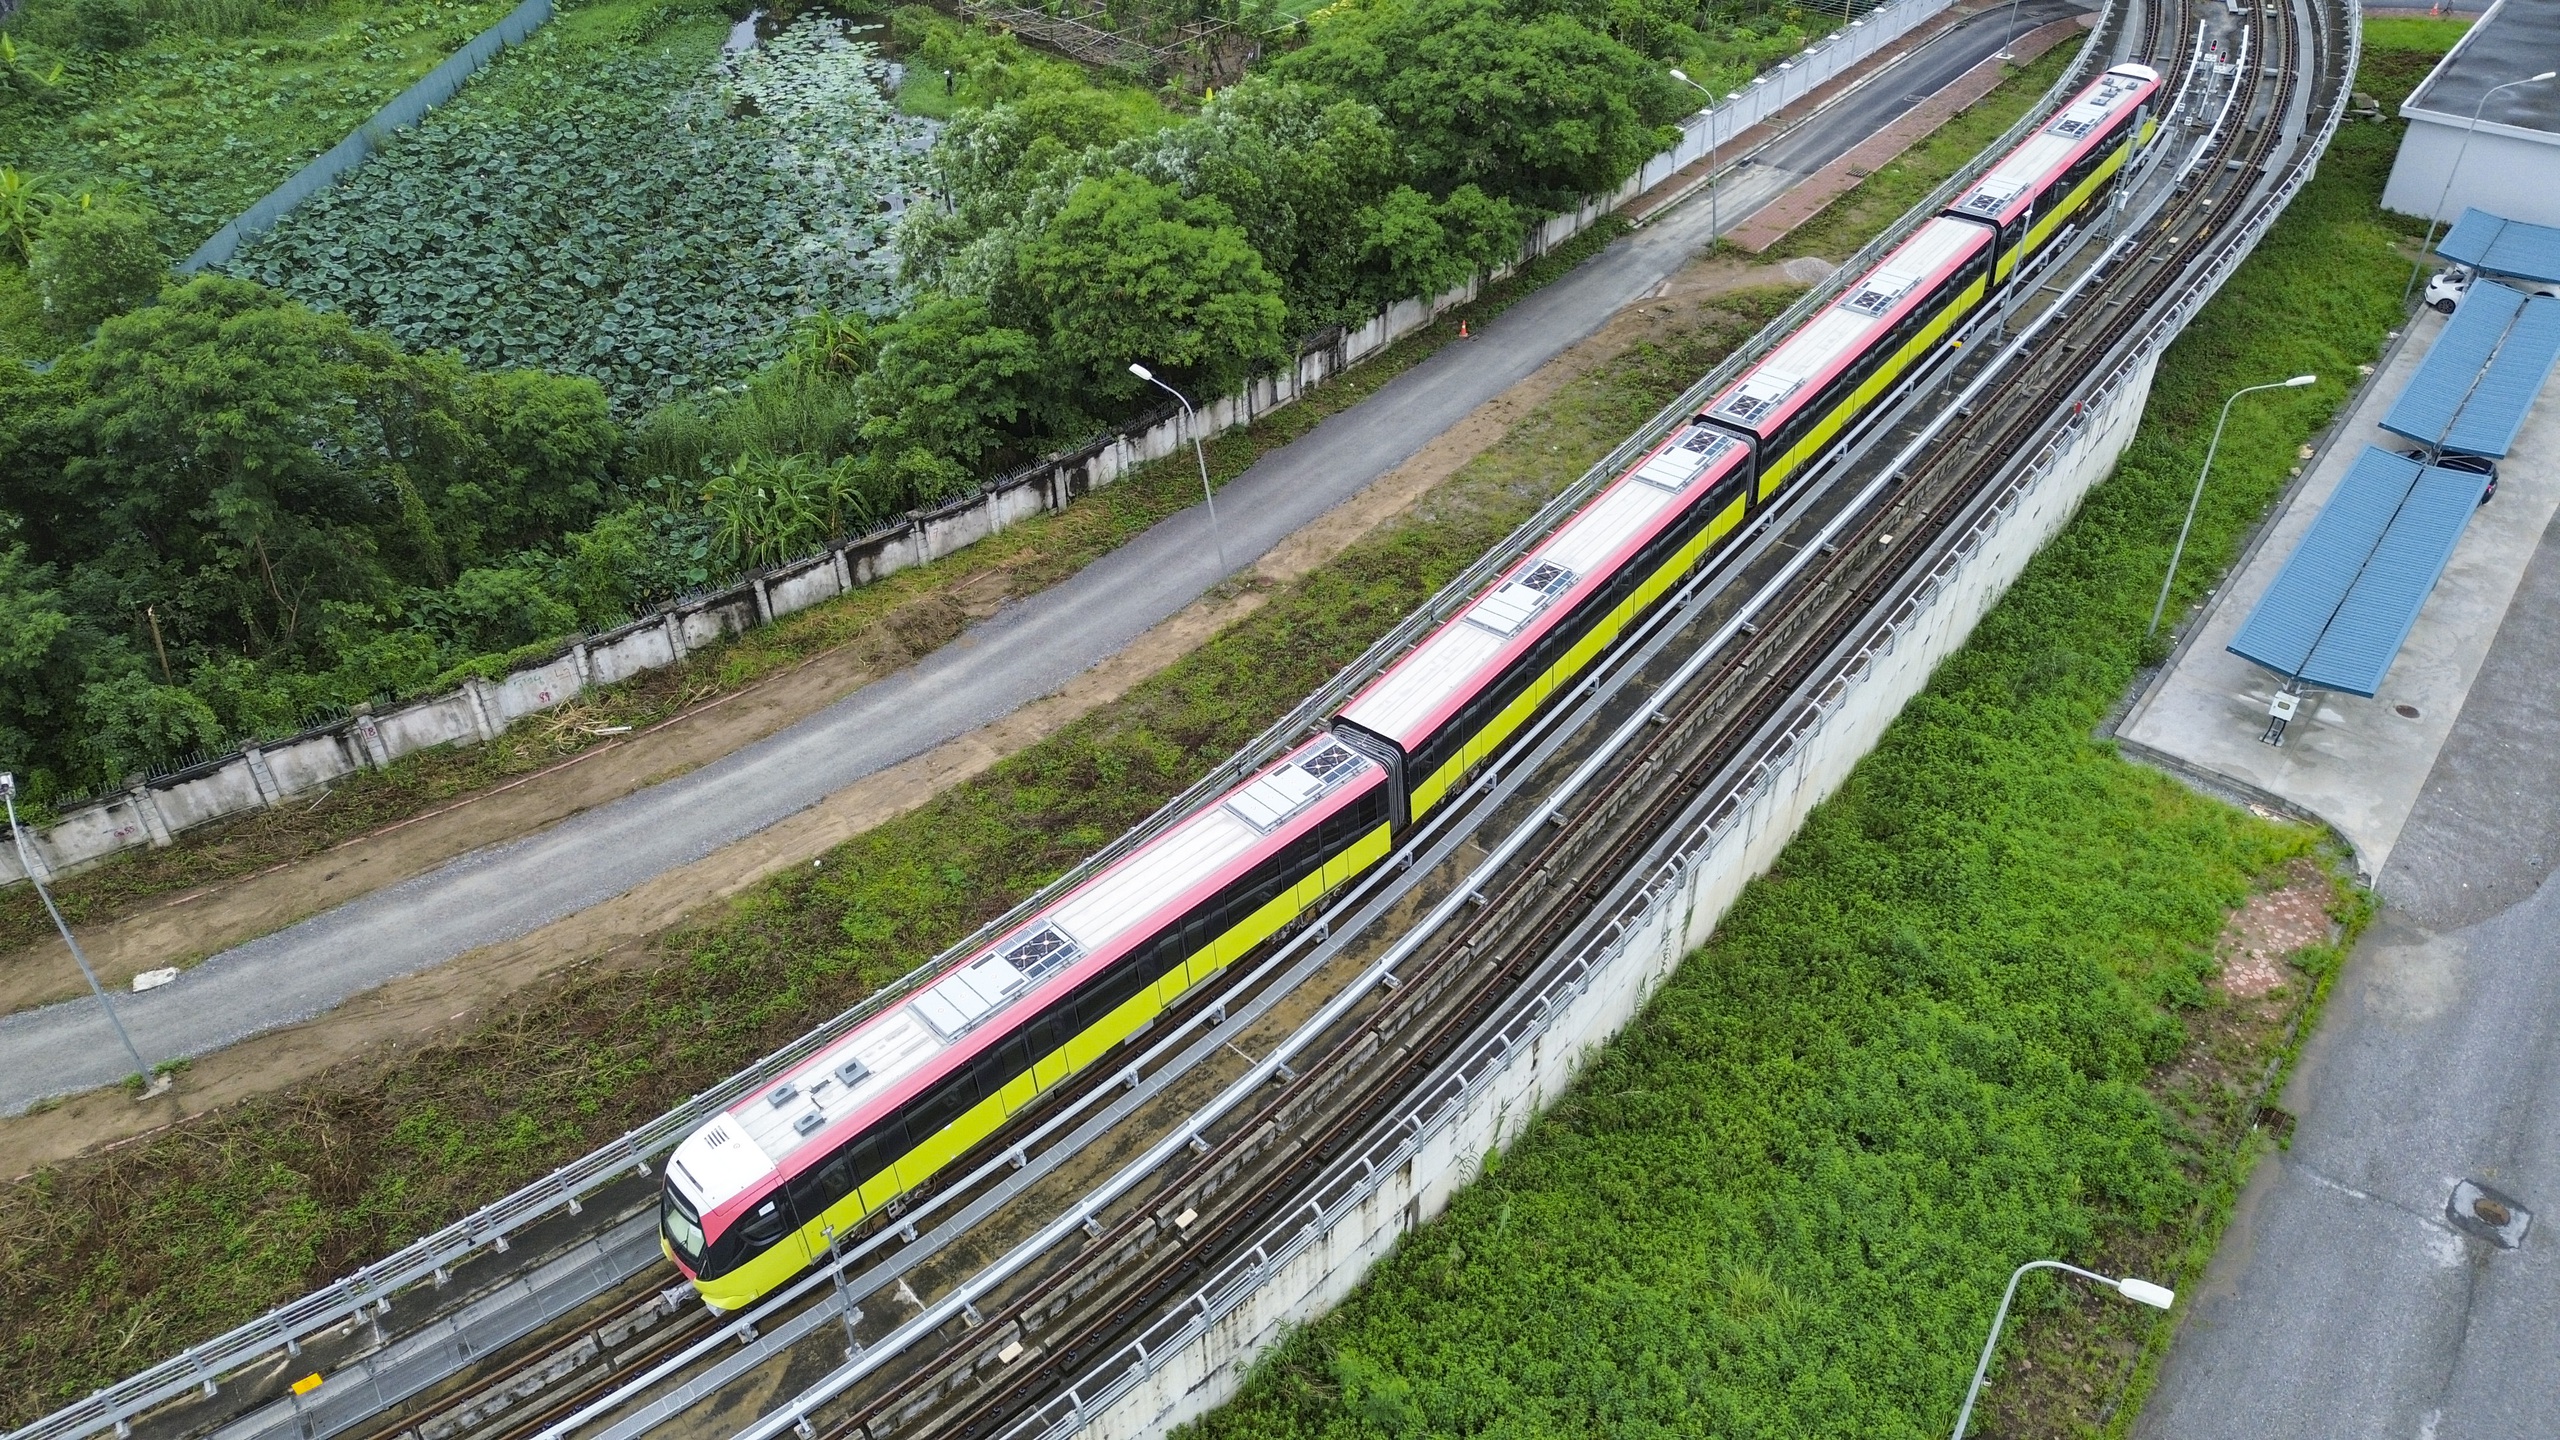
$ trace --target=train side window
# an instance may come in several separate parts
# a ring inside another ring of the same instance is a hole
[[[736,1230],[747,1246],[759,1250],[770,1247],[791,1231],[792,1225],[790,1212],[779,1196],[765,1200],[749,1213]]]
[[[963,1078],[961,1083],[945,1082],[926,1094],[907,1110],[905,1118],[910,1135],[929,1135],[942,1129],[977,1102]]]

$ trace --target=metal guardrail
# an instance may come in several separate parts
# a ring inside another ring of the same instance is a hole
[[[1775,774],[1782,763],[1756,766],[1673,845],[1569,959],[1554,969],[1506,1024],[1474,1045],[1307,1201],[1265,1223],[1263,1242],[1231,1259],[1184,1300],[1110,1355],[1098,1358],[1083,1373],[1110,1378],[1090,1392],[1071,1388],[998,1433],[1005,1440],[1063,1440],[1238,1308],[1295,1256],[1324,1240],[1336,1223],[1364,1204],[1499,1074],[1511,1057],[1533,1047],[1593,981],[1624,958],[1663,901],[1679,892],[1686,869],[1724,839],[1744,812],[1743,798]],[[2007,487],[2003,503],[1987,508],[1847,665],[1852,674],[1940,590],[1951,565],[1961,562],[2013,506],[2015,496],[2051,470],[2090,424],[2217,292],[2311,177],[2344,112],[2351,86],[2342,81],[2318,138],[2246,225],[2220,244],[2196,284],[2181,292]],[[1799,743],[1826,720],[1842,694],[1835,681],[1787,729]],[[2360,45],[2358,0],[2345,0],[2348,39],[2343,75],[2352,76]]]
[[[457,1310],[339,1370],[307,1398],[290,1395],[267,1404],[215,1431],[212,1440],[325,1440],[365,1424],[391,1406],[422,1393],[469,1364],[584,1305],[589,1298],[660,1262],[655,1212],[637,1216],[502,1284]]]
[[[1230,758],[1114,842],[958,944],[773,1053],[569,1165],[326,1287],[9,1433],[5,1440],[72,1440],[110,1430],[125,1434],[134,1418],[193,1391],[214,1395],[223,1377],[335,1326],[390,1313],[392,1297],[490,1247],[504,1252],[510,1236],[564,1209],[576,1214],[581,1197],[628,1171],[648,1173],[650,1164],[710,1118],[832,1042],[843,1031],[898,1003],[949,964],[979,949],[1138,847],[1213,796],[1222,793],[1332,717],[1357,689],[1435,629],[1510,563],[1570,517],[1598,489],[1902,241],[2036,125],[2095,54],[2094,41],[2003,137],[1837,269],[1600,461],[1310,696]]]

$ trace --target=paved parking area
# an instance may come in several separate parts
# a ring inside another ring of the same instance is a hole
[[[2409,443],[2380,429],[2378,423],[2445,322],[2423,311],[2420,319],[2313,462],[2304,480],[2197,621],[2168,667],[2118,728],[2125,753],[2317,816],[2347,838],[2366,877],[2383,875],[2489,653],[2536,547],[2560,505],[2560,378],[2545,390],[2502,468],[2498,496],[2474,517],[2374,699],[2309,689],[2279,748],[2260,741],[2280,678],[2225,649],[2366,443],[2397,449]]]
[[[2192,1290],[2179,1335],[2137,1433],[2144,1440],[2538,1440],[2560,1432],[2560,1225],[2560,880],[2560,544],[2560,527],[2548,528],[2380,877],[2381,916],[2350,958],[2282,1103],[2300,1118],[2290,1147],[2262,1159],[2203,1284]],[[2445,1213],[2454,1183],[2468,1177],[2510,1195],[2532,1214],[2520,1248],[2505,1250],[2458,1231]]]
[[[2135,1432],[2142,1440],[2525,1440],[2560,1431],[2560,1169],[2560,813],[2560,464],[2560,406],[2546,390],[2491,503],[2475,519],[2377,700],[2319,695],[2279,751],[2257,743],[2274,678],[2222,650],[2441,322],[2429,318],[2413,335],[2126,725],[2128,749],[2230,789],[2261,790],[2337,824],[2376,879],[2381,915],[2352,954],[2280,1103],[2299,1118],[2289,1146],[2261,1160],[2205,1277],[2181,1303],[2180,1332]],[[2465,1180],[2509,1195],[2528,1215],[2520,1246],[2505,1249],[2456,1225],[2449,1203]]]

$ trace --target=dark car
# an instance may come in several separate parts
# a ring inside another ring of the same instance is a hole
[[[2498,482],[2498,469],[2495,461],[2487,457],[2458,454],[2444,454],[2430,459],[2428,452],[2420,448],[2409,448],[2401,452],[2405,457],[2443,469],[2485,477],[2479,504],[2484,505],[2495,496]]]

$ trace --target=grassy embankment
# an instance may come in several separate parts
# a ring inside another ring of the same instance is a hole
[[[2184,574],[2190,599],[2214,581],[2392,326],[2408,260],[2375,208],[2398,127],[2349,125],[2306,192],[2161,365],[2142,428],[2117,470],[1894,725],[1879,748],[1567,1097],[1335,1314],[1292,1336],[1198,1433],[1212,1437],[1442,1433],[1922,1436],[1944,1434],[2011,1266],[2046,1256],[2191,1284],[2208,1258],[2259,1146],[2250,1126],[2338,956],[2313,951],[2282,1004],[2237,1005],[2211,981],[2226,911],[2299,867],[2316,838],[2210,801],[2117,757],[2093,732],[2144,660],[2143,625],[2218,400],[2234,387],[2309,369],[2322,385],[2234,416]],[[2032,1280],[1977,1434],[2125,1434],[2173,1327],[2115,1299]],[[2396,98],[2426,66],[2406,49],[2371,52],[2359,88]],[[2363,902],[2340,891],[2335,914],[2357,921]]]
[[[455,1037],[393,1060],[362,1064],[0,1189],[0,1416],[13,1425],[144,1361],[248,1317],[538,1175],[670,1104],[931,956],[1147,814],[1287,709],[1784,305],[1785,291],[1728,297],[1685,339],[1642,351],[1552,400],[1403,519],[1285,591],[1227,633],[1113,705],[911,815],[885,825],[634,956],[580,968]]]
[[[1186,455],[1142,467],[1059,513],[1034,518],[955,553],[695,652],[682,663],[599,689],[545,716],[528,718],[492,744],[415,753],[380,771],[347,776],[322,795],[190,831],[169,848],[124,851],[55,885],[55,899],[75,926],[107,923],[160,900],[310,856],[352,838],[550,766],[609,741],[608,730],[652,725],[849,647],[861,647],[869,668],[887,674],[955,638],[966,621],[963,600],[980,605],[1027,596],[1063,580],[1157,521],[1196,502],[1199,480]],[[1456,338],[1461,321],[1480,327],[1512,303],[1581,263],[1620,233],[1616,222],[1605,222],[1301,399],[1207,443],[1214,484],[1224,486],[1262,456],[1375,393],[1380,387]],[[52,928],[34,894],[22,886],[0,891],[0,955],[44,940]]]

